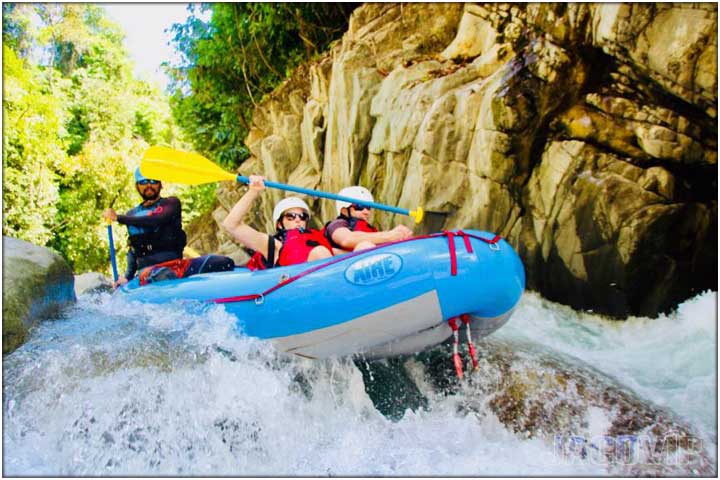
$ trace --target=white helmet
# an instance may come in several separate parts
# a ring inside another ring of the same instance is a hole
[[[367,201],[374,202],[374,198],[369,190],[361,186],[352,186],[342,189],[338,194],[338,195]],[[339,200],[336,200],[336,207],[338,215],[342,214],[340,209],[348,207],[352,204],[351,203]]]
[[[306,203],[301,199],[297,197],[288,197],[281,200],[275,205],[273,212],[273,221],[277,222],[285,211],[292,208],[299,208],[304,209],[307,213],[309,217],[310,213],[310,209]]]

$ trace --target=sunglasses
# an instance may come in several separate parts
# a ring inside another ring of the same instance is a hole
[[[363,205],[352,204],[349,206],[357,211],[361,211],[367,209],[367,210],[371,210],[371,207]]]
[[[307,221],[309,217],[309,216],[306,212],[300,213],[288,212],[283,215],[285,219],[290,220],[294,220],[298,218],[303,221]]]
[[[157,180],[153,180],[145,179],[143,180],[137,181],[136,183],[140,185],[149,185],[147,184],[155,185],[160,183],[161,182]]]

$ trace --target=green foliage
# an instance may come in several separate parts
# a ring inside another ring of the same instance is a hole
[[[70,155],[76,155],[81,151],[83,146],[88,139],[90,131],[90,126],[86,119],[86,112],[79,106],[70,108],[71,117],[66,125],[67,134],[66,139],[69,143],[67,153]]]
[[[101,212],[110,205],[122,213],[139,202],[131,175],[145,149],[153,143],[200,151],[229,169],[237,166],[250,154],[243,141],[248,132],[254,106],[285,79],[301,62],[324,50],[346,30],[348,17],[357,4],[265,3],[215,4],[189,7],[192,14],[185,24],[174,26],[176,49],[183,55],[181,64],[165,67],[174,80],[170,99],[151,84],[133,78],[131,62],[122,44],[124,33],[106,17],[103,8],[92,4],[61,4],[3,3],[3,234],[54,248],[64,256],[78,273],[90,270],[109,271],[106,225],[101,221]],[[183,216],[186,223],[206,212],[214,204],[215,184],[190,187],[166,185],[165,195],[178,195],[183,203]],[[126,245],[126,228],[114,228],[117,251],[122,253]],[[208,23],[199,18],[205,9],[213,11]],[[125,255],[117,256],[122,269]],[[182,138],[192,139],[192,148]]]
[[[55,176],[55,167],[66,160],[65,143],[57,134],[64,120],[64,112],[59,99],[45,90],[39,71],[17,56],[8,45],[3,45],[3,74],[4,80],[3,103],[4,130],[3,141],[3,234],[21,238],[44,245],[51,237],[50,229],[55,215],[55,205],[59,196]]]
[[[131,174],[145,149],[152,143],[162,143],[183,148],[182,140],[172,118],[167,97],[151,85],[133,78],[130,60],[122,45],[123,34],[118,27],[105,18],[103,9],[89,4],[3,4],[3,75],[4,79],[3,108],[4,131],[3,142],[3,234],[54,248],[70,262],[76,272],[109,269],[106,226],[101,220],[101,212],[110,205],[122,212],[139,202]],[[116,247],[122,253],[126,242],[125,227],[115,228]],[[119,255],[118,261],[124,262],[124,255]]]
[[[216,197],[216,193],[217,185],[211,184],[198,185],[194,186],[172,185],[165,187],[164,195],[168,196],[173,195],[178,197],[182,202],[183,220],[183,224],[189,224],[196,218],[207,212],[213,207]]]
[[[345,31],[350,14],[357,4],[347,3],[216,3],[203,5],[199,11],[193,10],[186,23],[174,25],[174,44],[183,59],[179,65],[165,66],[173,81],[171,103],[173,115],[192,143],[195,149],[228,168],[235,168],[250,154],[242,140],[247,136],[255,105],[284,80],[302,62],[321,52]],[[210,22],[204,22],[199,18],[207,10],[213,11]]]

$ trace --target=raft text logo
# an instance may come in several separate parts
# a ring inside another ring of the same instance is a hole
[[[345,278],[351,283],[358,285],[374,285],[388,280],[396,275],[402,269],[402,260],[398,255],[390,253],[385,253],[363,258],[355,262],[346,269],[345,274]]]

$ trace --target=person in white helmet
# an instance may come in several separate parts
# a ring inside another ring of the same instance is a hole
[[[335,254],[339,254],[371,248],[379,244],[403,240],[412,237],[412,231],[404,225],[399,225],[390,230],[384,231],[379,231],[369,223],[372,213],[372,209],[360,202],[364,201],[374,202],[373,196],[369,190],[361,186],[351,186],[341,190],[337,195],[358,199],[360,203],[351,203],[338,200],[336,206],[338,217],[327,224],[324,230],[325,235],[333,248]]]
[[[289,197],[278,202],[273,211],[273,219],[276,223],[276,232],[273,236],[259,232],[242,221],[252,204],[265,187],[263,176],[251,175],[248,192],[238,201],[222,222],[223,228],[236,240],[255,252],[247,267],[253,270],[297,264],[331,257],[333,253],[332,248],[321,232],[307,227],[310,216],[310,209],[304,201],[296,197]]]

